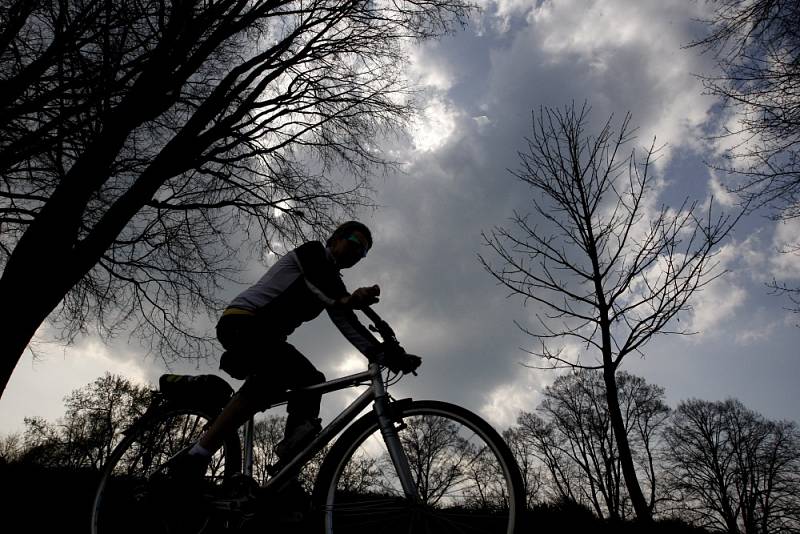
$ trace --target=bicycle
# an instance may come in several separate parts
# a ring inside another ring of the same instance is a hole
[[[326,455],[317,474],[305,520],[328,534],[360,531],[364,528],[380,528],[383,532],[484,532],[513,534],[520,531],[525,501],[523,483],[515,459],[500,435],[478,415],[453,404],[431,400],[393,399],[387,389],[405,375],[392,373],[373,361],[365,371],[287,393],[272,406],[284,403],[289,395],[311,392],[326,393],[358,386],[370,386],[317,434],[313,441],[286,462],[260,487],[253,478],[254,419],[244,424],[244,452],[238,432],[227,437],[224,446],[214,456],[205,475],[201,500],[174,515],[174,496],[164,484],[165,465],[179,451],[193,443],[234,392],[224,379],[210,375],[199,399],[186,399],[156,391],[150,409],[127,430],[105,465],[95,497],[92,518],[92,534],[200,532],[232,531],[258,523],[259,513],[276,501],[280,502],[278,489],[291,482],[310,459],[338,436]],[[385,343],[399,347],[394,331],[372,309],[362,310],[373,323],[369,328],[379,334]],[[373,410],[356,419],[370,403]]]

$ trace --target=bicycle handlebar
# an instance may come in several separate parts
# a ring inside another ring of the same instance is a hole
[[[382,337],[384,342],[387,343],[399,346],[399,343],[393,330],[371,307],[366,306],[360,310],[374,323],[370,326],[370,330],[377,332]]]
[[[374,323],[369,325],[369,329],[379,334],[383,340],[384,344],[388,344],[396,347],[402,349],[392,328],[369,306],[366,306],[360,310]],[[416,371],[412,370],[411,373],[416,376],[417,375]]]

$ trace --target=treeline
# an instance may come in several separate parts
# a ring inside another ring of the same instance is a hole
[[[733,534],[761,534],[800,531],[800,434],[794,422],[769,420],[733,399],[716,402],[690,400],[681,402],[673,411],[665,402],[663,388],[624,372],[618,374],[619,396],[634,457],[653,515],[663,519],[677,519],[705,529]],[[606,406],[604,383],[600,373],[583,371],[561,376],[544,390],[542,401],[534,412],[521,412],[516,425],[503,432],[522,469],[529,508],[539,510],[589,510],[597,518],[614,523],[634,517],[622,475],[616,443]],[[0,461],[8,466],[25,466],[62,471],[89,472],[98,471],[121,438],[123,430],[147,409],[152,390],[121,377],[108,374],[65,397],[66,414],[56,422],[30,417],[23,433],[0,438]],[[267,466],[276,461],[273,449],[282,436],[284,417],[268,416],[256,420],[254,477],[261,483],[268,477]],[[381,469],[365,464],[348,473],[348,484],[367,487]],[[307,466],[301,481],[311,488],[325,450]],[[461,475],[482,477],[480,468]]]
[[[655,516],[678,518],[706,529],[733,534],[800,532],[800,435],[794,422],[770,420],[746,407],[738,400],[708,401],[694,399],[680,402],[674,410],[665,404],[663,388],[621,371],[617,376],[620,403],[638,474],[648,497],[648,505]],[[504,436],[514,451],[526,482],[529,504],[545,501],[569,500],[590,507],[597,516],[612,519],[628,519],[633,513],[622,476],[620,462],[605,399],[605,386],[600,372],[581,371],[559,377],[544,390],[543,400],[534,413],[522,412],[515,426],[505,431]]]

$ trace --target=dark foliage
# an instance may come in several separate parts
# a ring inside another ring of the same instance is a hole
[[[11,463],[0,466],[0,503],[2,503],[3,513],[3,532],[24,532],[34,534],[49,532],[62,532],[79,533],[88,531],[94,492],[99,480],[99,472],[89,469],[81,469],[47,468],[40,465],[25,463]]]
[[[206,315],[215,317],[221,304],[217,291],[240,273],[250,256],[323,235],[360,206],[371,205],[368,176],[393,165],[375,143],[386,135],[399,134],[412,116],[411,88],[402,73],[408,39],[422,40],[446,34],[464,22],[472,7],[459,0],[391,2],[268,0],[148,0],[140,2],[89,0],[14,0],[0,6],[0,300],[15,303],[13,312],[0,310],[6,336],[0,348],[0,394],[38,327],[47,319],[67,342],[91,328],[108,339],[128,330],[162,358],[200,358],[212,354],[212,339],[197,319]]]
[[[79,533],[88,531],[94,492],[100,475],[96,471],[87,469],[79,470],[55,469],[24,463],[0,464],[0,500],[3,504],[5,525],[12,525],[28,533],[61,532]],[[524,532],[576,532],[606,534],[708,534],[705,529],[694,527],[677,520],[662,520],[646,525],[631,521],[611,521],[598,519],[589,508],[568,500],[535,506],[526,514]],[[296,534],[316,532],[313,521],[308,524],[279,525],[266,515],[241,532],[256,532],[260,528],[268,528],[270,533],[289,532]]]

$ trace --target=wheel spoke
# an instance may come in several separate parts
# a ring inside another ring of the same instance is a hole
[[[326,501],[322,506],[327,534],[346,532],[358,525],[368,524],[381,529],[381,534],[400,532],[425,533],[514,533],[517,515],[522,509],[521,485],[513,458],[497,433],[475,415],[459,408],[431,401],[422,401],[419,408],[407,408],[402,417],[404,425],[398,434],[409,464],[419,496],[419,503],[412,503],[402,498],[402,491],[376,422],[366,420],[345,439],[343,435],[340,457],[331,460],[331,478],[324,481]],[[398,496],[395,500],[382,497],[387,491]],[[425,409],[429,405],[436,409]]]
[[[137,427],[123,439],[110,456],[99,485],[92,516],[92,534],[140,534],[144,532],[155,534],[195,534],[203,531],[209,522],[210,512],[206,503],[206,490],[195,486],[185,488],[166,478],[165,462],[198,438],[210,419],[204,413],[187,410],[161,412]],[[239,468],[238,438],[230,438],[213,459],[202,486],[213,491],[222,481],[221,473]]]

